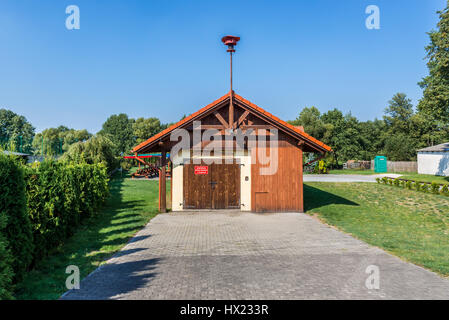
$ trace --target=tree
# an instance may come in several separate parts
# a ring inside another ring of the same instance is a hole
[[[416,159],[416,141],[411,137],[403,133],[396,133],[398,134],[391,135],[386,139],[384,152],[388,159],[392,161],[408,161]]]
[[[105,136],[97,135],[84,142],[79,142],[71,145],[68,151],[63,155],[62,159],[65,160],[77,163],[84,163],[91,164],[102,163],[106,165],[108,172],[118,167],[120,161],[119,157],[116,156],[114,151],[115,147],[113,143]]]
[[[120,113],[122,114],[114,115],[110,116],[103,125],[101,131],[97,134],[105,136],[113,143],[114,147],[113,151],[116,156],[120,155],[120,153],[128,153],[136,143],[134,134],[133,133],[133,129],[134,119],[129,118],[126,114]]]
[[[438,28],[428,33],[430,38],[430,44],[426,47],[429,75],[424,78],[419,84],[423,89],[423,98],[419,101],[418,110],[425,112],[437,119],[442,120],[445,124],[449,123],[449,0],[445,9],[437,12],[439,14],[440,20],[437,25]]]
[[[72,144],[79,142],[81,142],[86,141],[92,137],[92,134],[87,131],[86,129],[78,130],[71,129],[71,130],[62,133],[60,136],[63,140],[63,150],[64,152],[68,150]]]
[[[402,133],[406,134],[410,132],[411,126],[411,119],[414,114],[413,106],[411,103],[411,99],[407,98],[406,94],[402,93],[397,93],[389,102],[389,106],[385,109],[384,114],[385,112],[384,120],[389,129],[390,133]]]
[[[327,129],[323,138],[323,142],[324,142],[331,146],[333,150],[334,162],[338,164],[338,161],[345,161],[351,159],[356,159],[360,158],[361,148],[360,142],[359,127],[358,129],[359,124],[358,120],[350,114],[343,115],[341,111],[337,109],[333,109],[322,115],[321,119]]]
[[[64,126],[60,126],[56,128],[49,128],[36,135],[33,141],[33,148],[35,154],[55,156],[63,153],[68,150],[71,145],[77,142],[87,141],[92,136],[86,129],[80,130],[71,129]]]
[[[26,118],[6,109],[0,109],[0,147],[8,150],[22,152],[31,152],[32,146],[32,141],[34,136],[35,128],[28,122]]]
[[[380,153],[384,150],[385,138],[386,125],[384,120],[380,120],[376,118],[372,121],[359,122],[359,130],[361,151],[359,156],[361,160],[371,160]]]
[[[289,123],[295,126],[303,126],[305,132],[306,132],[315,138],[320,140],[323,139],[324,135],[326,131],[326,127],[321,119],[321,112],[315,107],[313,106],[309,108],[307,107],[304,108],[296,119],[292,121],[289,121]]]
[[[167,126],[162,124],[158,118],[137,118],[133,124],[133,133],[135,137],[135,144],[139,144],[145,141],[149,138],[165,129]]]
[[[442,121],[438,120],[426,113],[422,112],[418,112],[414,114],[410,120],[411,122],[411,129],[409,134],[412,138],[416,140],[416,145],[417,149],[425,148],[426,147],[435,145],[449,141],[449,129],[447,124],[445,125]]]

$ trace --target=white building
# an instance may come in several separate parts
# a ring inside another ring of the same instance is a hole
[[[449,176],[449,142],[438,145],[418,150],[418,154],[417,158],[418,162],[418,174],[426,174],[444,176]]]

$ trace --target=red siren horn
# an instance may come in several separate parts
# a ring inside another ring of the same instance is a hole
[[[234,46],[238,44],[237,43],[240,39],[240,37],[230,36],[229,35],[223,37],[222,40],[223,43],[228,46],[228,48],[227,52],[235,52]]]

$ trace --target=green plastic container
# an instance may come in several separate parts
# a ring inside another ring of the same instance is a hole
[[[374,172],[379,173],[386,173],[387,171],[387,157],[383,156],[376,156],[374,159]]]

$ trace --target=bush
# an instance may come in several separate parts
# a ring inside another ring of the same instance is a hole
[[[416,191],[420,191],[421,187],[421,183],[417,181],[415,182],[414,182],[413,186]]]
[[[6,224],[6,215],[1,214],[0,217],[0,300],[11,299],[12,297],[11,293],[12,289],[12,281],[14,274],[11,266],[13,261],[9,250],[8,249],[8,245],[6,237],[3,234],[5,230]]]
[[[411,190],[413,187],[413,182],[411,181],[407,181],[405,185],[407,189]]]
[[[379,185],[381,183],[381,179],[377,177],[376,180],[376,181]]]
[[[35,246],[34,259],[38,260],[47,254],[49,250],[58,246],[68,237],[72,234],[82,219],[90,216],[98,210],[108,195],[108,180],[106,168],[103,164],[73,164],[66,162],[48,160],[27,169],[26,179],[27,183],[27,193],[29,201],[29,214],[32,224],[33,234]]]
[[[314,173],[319,174],[328,174],[328,170],[326,165],[324,161],[322,160],[321,160],[315,165],[314,169]]]
[[[388,182],[388,178],[387,177],[383,177],[382,179],[382,183],[386,185]]]
[[[393,182],[394,186],[399,187],[400,181],[398,178],[394,179]]]
[[[30,221],[27,212],[27,201],[26,197],[23,167],[16,159],[0,154],[0,214],[5,218],[6,224],[3,232],[8,244],[8,248],[13,258],[11,266],[14,272],[16,281],[21,279],[32,262],[33,245]]]
[[[449,196],[449,185],[444,185],[441,190],[441,193],[446,196]]]
[[[440,189],[440,185],[437,183],[433,182],[431,185],[431,192],[435,194],[439,194]]]
[[[425,183],[423,183],[420,189],[420,191],[425,192],[425,193],[429,192],[430,187],[429,184]]]

